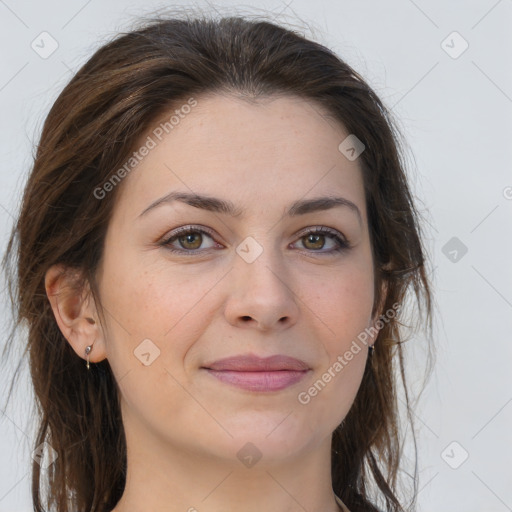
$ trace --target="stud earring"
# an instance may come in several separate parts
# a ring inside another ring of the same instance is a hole
[[[88,371],[90,369],[89,358],[89,353],[90,353],[92,349],[92,344],[91,346],[87,346],[85,350],[85,354],[87,359],[86,362],[86,367]],[[94,324],[96,323],[94,319],[92,318],[86,318],[86,319],[90,324]]]
[[[90,353],[92,349],[92,344],[91,346],[87,346],[85,350],[86,360],[86,367],[88,371],[90,369],[89,358],[89,353]]]

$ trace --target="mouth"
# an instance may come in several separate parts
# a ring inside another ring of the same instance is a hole
[[[304,378],[311,370],[308,364],[303,361],[289,356],[279,355],[263,358],[250,354],[227,358],[206,364],[202,368],[219,381],[245,390],[261,392],[279,391],[295,384]]]

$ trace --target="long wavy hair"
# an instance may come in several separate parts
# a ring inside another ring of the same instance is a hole
[[[130,156],[136,142],[162,114],[203,93],[230,93],[249,100],[276,95],[291,95],[315,102],[366,145],[358,160],[362,169],[375,271],[375,312],[385,311],[412,298],[415,312],[408,320],[403,317],[406,307],[383,325],[375,342],[373,357],[368,358],[359,390],[348,414],[332,436],[332,489],[353,512],[379,511],[379,503],[388,511],[402,511],[415,504],[417,493],[417,454],[412,411],[404,368],[404,343],[412,320],[432,330],[432,300],[420,214],[407,181],[403,137],[388,109],[362,77],[330,49],[295,30],[265,19],[236,16],[186,15],[148,19],[129,31],[115,36],[95,52],[63,89],[46,117],[18,214],[3,259],[14,316],[13,330],[4,350],[4,356],[15,342],[14,333],[24,325],[23,341],[37,403],[37,435],[32,447],[48,442],[57,456],[44,475],[37,460],[32,463],[32,496],[34,511],[55,510],[59,512],[104,512],[112,510],[123,493],[126,474],[126,445],[116,382],[107,359],[92,365],[90,373],[59,330],[45,290],[45,272],[57,262],[83,276],[77,287],[88,287],[101,312],[101,302],[95,278],[111,213],[121,186],[98,201],[95,193]],[[399,477],[403,456],[397,389],[400,378],[405,392],[406,420],[412,427],[416,460],[408,504],[403,504]],[[428,352],[427,371],[432,357],[431,339],[427,336]]]

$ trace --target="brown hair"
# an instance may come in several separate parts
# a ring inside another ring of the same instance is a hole
[[[375,272],[375,312],[385,311],[405,301],[412,289],[420,317],[431,327],[431,297],[418,216],[406,178],[403,152],[398,131],[388,110],[363,78],[332,51],[294,31],[265,20],[252,20],[242,16],[214,18],[197,16],[154,20],[117,37],[97,50],[70,81],[54,103],[46,119],[19,212],[4,259],[15,316],[15,327],[27,322],[29,366],[39,410],[36,447],[46,440],[59,455],[42,481],[40,464],[32,462],[32,491],[34,510],[43,511],[42,489],[49,493],[44,506],[63,512],[110,511],[123,494],[126,472],[126,446],[118,398],[119,390],[107,359],[92,365],[89,375],[83,359],[77,357],[58,327],[45,290],[45,272],[57,262],[83,276],[76,286],[89,288],[101,312],[101,303],[94,275],[102,255],[104,237],[120,186],[99,201],[93,192],[105,184],[130,155],[137,140],[162,113],[199,94],[225,92],[247,99],[276,95],[293,95],[316,102],[366,145],[359,159],[363,174]],[[412,424],[411,406],[405,382],[403,343],[403,314],[401,310],[380,329],[373,356],[368,358],[362,382],[348,415],[332,435],[332,489],[353,512],[378,510],[376,502],[381,501],[388,511],[404,511],[398,495],[397,477],[402,457],[395,371],[398,367],[404,386],[408,421]],[[415,502],[417,490],[415,473],[411,505]],[[384,282],[388,293],[380,294]]]

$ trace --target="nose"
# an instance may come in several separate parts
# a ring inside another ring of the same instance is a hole
[[[286,269],[270,249],[265,249],[255,260],[249,263],[241,257],[236,254],[233,268],[230,274],[229,296],[226,302],[225,311],[225,316],[228,322],[236,327],[253,328],[264,331],[288,328],[297,322],[299,313],[298,300],[293,284]]]

